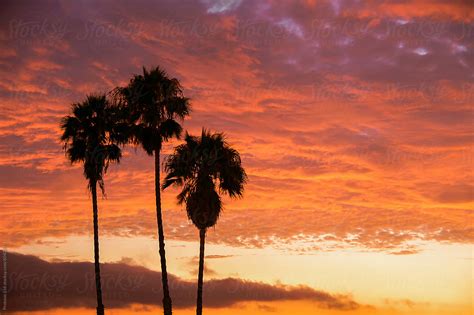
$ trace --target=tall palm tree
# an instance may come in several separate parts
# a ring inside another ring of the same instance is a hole
[[[83,172],[85,177],[88,181],[88,187],[92,195],[94,239],[94,257],[97,303],[97,315],[104,315],[104,306],[102,300],[102,294],[100,270],[99,255],[98,216],[97,191],[97,184],[104,194],[104,182],[103,178],[110,162],[119,162],[121,157],[121,150],[118,144],[123,144],[126,139],[124,132],[126,126],[122,119],[120,111],[109,103],[105,95],[89,95],[83,102],[72,105],[72,115],[65,116],[61,122],[61,128],[63,132],[61,140],[64,144],[65,154],[72,164],[83,163]]]
[[[117,88],[115,93],[128,110],[131,129],[131,141],[142,146],[148,155],[154,155],[155,161],[155,184],[156,212],[158,231],[159,248],[162,276],[164,315],[172,315],[172,303],[169,292],[166,262],[160,191],[160,153],[163,143],[174,137],[179,138],[183,129],[177,120],[183,120],[190,112],[189,99],[183,96],[182,88],[178,80],[174,78],[169,78],[166,72],[158,67],[149,71],[143,67],[143,74],[134,75],[126,87]]]
[[[241,165],[241,161],[239,153],[228,145],[222,133],[211,133],[203,129],[200,138],[186,134],[185,143],[176,147],[174,152],[167,160],[165,167],[167,174],[164,181],[163,190],[171,185],[182,186],[182,190],[177,197],[179,204],[185,203],[188,217],[200,231],[200,248],[198,282],[196,314],[202,315],[202,298],[203,282],[205,239],[207,229],[216,224],[222,210],[222,205],[220,194],[226,194],[232,197],[242,197],[244,186],[247,179],[246,173]]]

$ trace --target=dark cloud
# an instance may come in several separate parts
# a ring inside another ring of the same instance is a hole
[[[271,306],[270,306],[263,304],[258,304],[257,308],[266,312],[272,312],[272,313],[277,311],[277,309]]]
[[[6,259],[7,263],[8,288],[7,295],[9,312],[37,310],[46,310],[54,308],[95,307],[95,293],[94,268],[92,263],[84,262],[48,262],[33,256],[14,253],[7,253]],[[204,289],[204,306],[213,308],[228,307],[238,303],[254,301],[259,302],[267,302],[289,300],[307,300],[315,303],[322,308],[342,310],[353,310],[361,306],[350,297],[343,295],[334,295],[303,286],[294,286],[274,285],[231,278],[205,281]],[[128,306],[132,304],[159,305],[161,298],[161,276],[159,272],[155,272],[140,266],[132,266],[122,263],[109,263],[101,265],[104,303],[107,308],[119,308]],[[195,297],[196,284],[169,274],[171,292],[173,299],[173,306],[180,308],[194,307]]]
[[[474,185],[466,184],[456,184],[452,185],[435,185],[433,194],[429,196],[435,200],[444,203],[468,203],[474,201]]]

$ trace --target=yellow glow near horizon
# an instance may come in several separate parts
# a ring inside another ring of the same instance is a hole
[[[210,315],[267,315],[271,314],[280,315],[312,315],[316,314],[327,315],[411,315],[415,314],[420,315],[472,315],[472,307],[458,306],[445,306],[425,305],[422,307],[412,305],[406,301],[395,301],[389,302],[383,307],[379,308],[363,307],[357,310],[350,311],[346,310],[339,311],[319,308],[310,302],[300,301],[302,302],[269,302],[259,303],[251,302],[243,304],[238,304],[232,307],[226,308],[208,308],[204,307],[203,313]],[[106,314],[113,315],[127,315],[131,314],[142,315],[148,315],[161,313],[162,309],[158,307],[146,305],[133,305],[123,309],[110,309],[106,308]],[[65,313],[73,315],[91,315],[95,314],[95,309],[76,308],[70,309],[53,309],[47,311],[49,315],[61,315]],[[179,315],[195,315],[195,308],[184,309],[174,308],[173,313]],[[36,311],[34,312],[18,312],[14,315],[44,315],[44,311]]]
[[[420,253],[409,255],[392,255],[382,252],[368,252],[354,249],[329,252],[315,252],[305,255],[292,253],[291,249],[285,250],[269,248],[257,249],[250,249],[208,244],[206,254],[228,256],[223,258],[206,260],[206,267],[214,273],[205,275],[205,279],[233,277],[268,283],[281,283],[291,285],[306,285],[316,289],[336,294],[350,294],[359,303],[380,306],[407,300],[421,308],[428,304],[460,306],[466,307],[470,305],[472,296],[472,247],[467,245],[443,245],[435,243],[426,243]],[[133,238],[111,237],[101,238],[102,249],[101,256],[102,262],[116,262],[126,258],[135,263],[156,271],[160,270],[158,258],[156,240],[143,237]],[[53,239],[46,239],[43,246],[36,244],[17,248],[20,252],[39,255],[48,260],[59,258],[76,261],[92,260],[90,249],[92,239],[85,237],[69,237],[56,244]],[[167,241],[168,271],[184,279],[194,281],[196,277],[192,261],[198,254],[198,242]]]

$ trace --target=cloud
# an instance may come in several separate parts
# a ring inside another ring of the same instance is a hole
[[[205,259],[221,259],[235,257],[235,255],[206,255]]]
[[[80,167],[71,167],[60,150],[58,120],[69,112],[71,103],[82,100],[87,93],[107,90],[126,82],[144,66],[160,65],[181,80],[186,95],[192,98],[193,113],[183,126],[191,132],[198,132],[202,126],[227,133],[230,142],[242,153],[243,163],[250,177],[243,200],[225,202],[226,210],[208,241],[239,246],[291,246],[293,241],[302,237],[309,240],[331,234],[339,246],[359,246],[392,252],[407,250],[405,242],[411,240],[473,242],[472,228],[467,225],[472,216],[470,190],[474,138],[471,125],[473,95],[472,68],[473,9],[468,1],[376,1],[368,5],[358,1],[204,1],[140,1],[119,5],[99,1],[92,8],[78,2],[9,1],[2,6],[0,25],[0,169],[1,234],[7,247],[27,244],[48,236],[57,238],[91,233],[90,201]],[[107,199],[100,200],[101,232],[111,235],[155,235],[153,211],[153,161],[139,150],[127,150],[121,165],[111,167],[106,178]],[[166,235],[177,240],[196,240],[195,232],[175,202],[175,189],[163,193]],[[167,155],[178,142],[174,141],[165,145],[163,157]]]
[[[8,289],[7,294],[9,311],[15,312],[20,311],[46,310],[54,308],[95,307],[95,283],[93,264],[88,262],[48,262],[33,256],[11,253],[7,253],[8,265],[7,275],[8,279]],[[213,308],[230,307],[239,303],[251,301],[262,302],[307,300],[313,302],[321,308],[341,310],[352,310],[362,307],[349,296],[331,294],[304,286],[296,286],[274,285],[231,278],[206,281],[204,287],[204,306]],[[128,306],[132,304],[159,305],[161,298],[161,274],[139,266],[132,266],[122,263],[101,264],[103,297],[106,308],[119,308]],[[186,308],[195,306],[195,296],[196,284],[169,274],[170,288],[174,306],[178,308]]]
[[[420,251],[416,250],[403,250],[394,252],[390,253],[393,255],[409,255],[416,254]]]
[[[451,203],[468,203],[474,201],[474,185],[466,184],[460,184],[446,185],[438,184],[434,184],[428,185],[429,189],[429,192],[427,192],[427,197],[431,198],[439,202],[450,204]]]
[[[198,274],[199,268],[198,270],[199,262],[199,257],[195,256],[190,259],[187,262],[184,266],[185,266],[185,270],[189,270],[189,275],[192,277],[196,277],[194,276]],[[214,269],[210,268],[208,264],[204,264],[204,272],[207,276],[214,277],[218,276],[218,274]],[[211,258],[211,259],[218,258],[223,258],[221,257],[210,257],[206,256],[206,259]],[[219,256],[221,255],[216,255]]]
[[[235,9],[239,6],[242,1],[243,0],[202,0],[203,4],[204,2],[208,7],[207,12],[210,13],[222,13],[234,10]]]
[[[257,308],[266,312],[276,312],[277,310],[277,309],[271,306],[270,306],[263,304],[258,304]]]
[[[436,17],[439,19],[468,21],[472,21],[474,15],[472,12],[472,4],[470,1],[462,0],[446,2],[440,0],[432,1],[409,1],[405,0],[400,2],[390,3],[379,1],[374,7],[371,3],[371,6],[367,5],[366,10],[361,10],[361,14],[370,15],[370,16],[385,15],[397,17],[411,18],[416,17]]]

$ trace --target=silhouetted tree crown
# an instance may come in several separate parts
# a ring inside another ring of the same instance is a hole
[[[219,193],[225,194],[231,197],[242,197],[244,185],[247,180],[247,176],[241,164],[241,159],[239,153],[228,145],[222,133],[211,133],[203,129],[200,137],[192,136],[186,132],[185,143],[176,147],[174,153],[168,157],[165,166],[167,173],[163,185],[163,190],[173,184],[184,187],[177,197],[179,204],[185,203],[188,217],[199,229],[205,229],[216,224],[222,208],[222,204]]]
[[[176,78],[169,78],[166,72],[159,67],[156,67],[149,71],[144,66],[142,74],[133,76],[127,86],[117,88],[114,93],[127,112],[130,123],[130,130],[131,142],[141,145],[148,155],[152,155],[155,150],[160,149],[163,141],[167,141],[173,137],[179,138],[182,132],[182,127],[177,121],[178,119],[183,120],[190,112],[190,108],[189,99],[183,96],[182,88],[179,82]]]
[[[119,162],[121,157],[121,150],[119,146],[127,141],[127,131],[128,127],[124,116],[124,112],[117,107],[112,105],[104,94],[88,95],[83,102],[72,104],[72,114],[63,118],[61,122],[61,128],[63,132],[61,140],[64,144],[66,155],[73,165],[79,162],[84,164],[84,175],[89,181],[89,187],[94,180],[98,183],[103,192],[104,187],[103,176],[107,169],[110,162]]]

